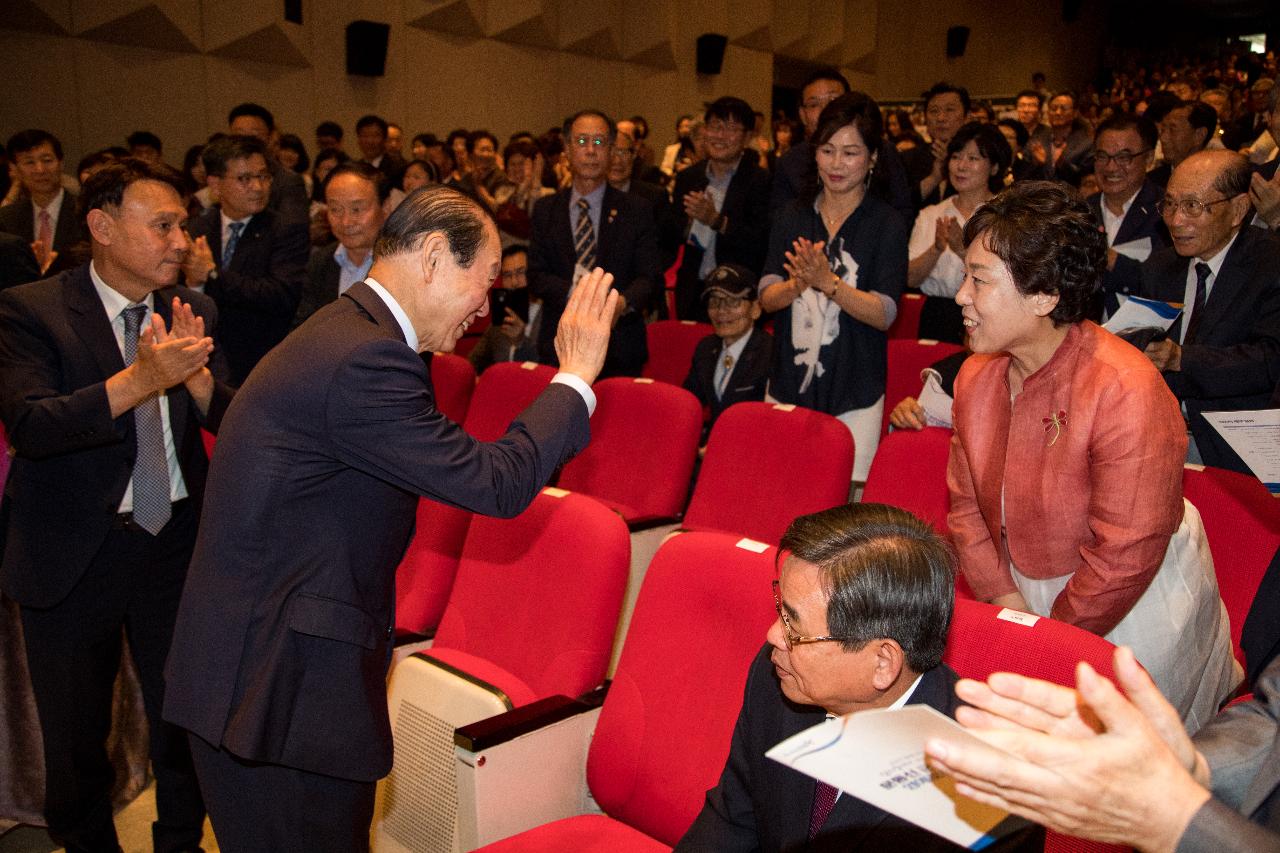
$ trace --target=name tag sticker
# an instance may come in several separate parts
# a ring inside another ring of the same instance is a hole
[[[527,370],[533,370],[538,367],[538,363],[533,361],[526,361],[521,363],[521,368]]]
[[[1009,608],[1004,608],[997,616],[998,619],[1015,623],[1028,627],[1034,626],[1038,622],[1041,617],[1037,615],[1024,612]]]
[[[634,379],[634,383],[639,384],[653,384],[655,380],[651,378],[643,377],[639,377]]]
[[[545,487],[543,490],[543,494],[557,498],[562,498],[570,494],[570,491],[556,487]]]
[[[759,554],[763,553],[770,547],[766,544],[749,538],[742,538],[735,544],[738,548]]]
[[[783,404],[779,403],[772,406],[776,410],[786,412],[790,412],[795,410],[796,406],[795,404]]]

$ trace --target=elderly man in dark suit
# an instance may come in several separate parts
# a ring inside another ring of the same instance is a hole
[[[674,849],[680,853],[816,851],[954,851],[956,845],[765,756],[766,751],[781,741],[823,721],[827,717],[922,703],[953,717],[958,703],[953,691],[958,675],[942,662],[954,599],[954,560],[945,542],[926,524],[904,510],[880,504],[844,505],[795,519],[780,543],[787,555],[773,589],[779,617],[768,630],[768,643],[750,666],[742,711],[736,723],[724,772],[692,826]],[[1025,841],[1028,850],[1042,850],[1043,838],[1020,838],[989,849],[1009,849]]]
[[[1140,265],[1151,252],[1170,245],[1168,230],[1157,209],[1157,203],[1163,195],[1163,189],[1146,178],[1146,174],[1152,164],[1157,140],[1157,131],[1153,123],[1138,117],[1116,114],[1103,121],[1096,129],[1094,171],[1100,186],[1100,192],[1086,199],[1100,227],[1107,236],[1107,268],[1102,281],[1105,314],[1109,315],[1119,308],[1119,296],[1138,292],[1141,280]]]
[[[337,240],[333,245],[313,251],[307,269],[307,277],[293,322],[294,327],[299,325],[323,306],[335,300],[351,286],[365,279],[373,261],[372,250],[379,231],[386,218],[384,203],[389,196],[391,187],[382,173],[369,164],[349,161],[336,166],[326,178],[323,187],[328,223]]]
[[[33,129],[19,132],[8,140],[6,152],[25,191],[25,197],[0,209],[0,231],[20,237],[31,247],[43,274],[52,275],[75,267],[86,261],[87,239],[83,223],[77,215],[76,198],[62,186],[63,153],[59,139],[46,131]]]
[[[1265,229],[1241,226],[1249,209],[1249,165],[1243,156],[1229,151],[1204,151],[1189,156],[1174,171],[1161,207],[1174,246],[1155,253],[1142,267],[1141,296],[1184,304],[1183,313],[1164,340],[1150,344],[1145,350],[1181,403],[1189,420],[1193,447],[1188,450],[1188,460],[1249,473],[1242,460],[1200,413],[1206,411],[1267,409],[1280,372],[1280,239]]]
[[[240,385],[260,359],[288,333],[299,303],[310,252],[306,227],[286,224],[267,206],[272,179],[267,164],[265,147],[253,136],[229,136],[208,144],[201,155],[210,185],[220,202],[199,215],[187,228],[194,242],[185,270],[187,285],[210,295],[218,305],[223,325],[221,342],[225,348],[233,382]]]
[[[482,513],[511,517],[524,509],[559,466],[587,443],[594,397],[589,386],[602,365],[615,304],[609,277],[597,269],[583,280],[565,308],[556,340],[562,370],[498,441],[480,444],[436,410],[428,369],[419,352],[450,352],[472,321],[487,310],[488,291],[498,273],[500,244],[496,226],[473,200],[440,185],[413,193],[389,218],[376,243],[370,276],[320,311],[269,354],[241,389],[223,424],[190,575],[185,589],[167,669],[166,718],[188,729],[198,774],[221,849],[228,851],[366,851],[376,782],[392,768],[392,743],[384,683],[392,645],[395,571],[412,537],[419,494]]]
[[[638,376],[648,356],[643,314],[650,307],[653,291],[662,283],[654,217],[648,202],[610,187],[606,182],[616,130],[612,119],[597,110],[583,110],[566,121],[563,128],[573,181],[570,187],[536,202],[533,214],[529,262],[530,294],[544,301],[539,343],[540,362],[557,364],[553,339],[561,312],[581,277],[597,265],[612,274],[619,293],[615,326],[602,376]]]
[[[105,745],[111,725],[112,687],[120,660],[122,626],[138,670],[149,727],[158,816],[152,832],[156,851],[197,850],[201,839],[204,809],[182,732],[160,721],[164,687],[162,670],[195,536],[208,465],[199,428],[216,431],[233,390],[214,379],[222,364],[211,338],[216,315],[211,299],[174,285],[189,246],[180,226],[186,215],[175,177],[130,158],[96,172],[85,185],[81,203],[92,239],[92,264],[0,293],[0,412],[15,454],[0,511],[0,583],[20,606],[29,669],[43,736],[46,780],[45,813],[53,840],[73,851],[116,851],[110,796],[112,772]]]
[[[1026,147],[1026,152],[1030,159],[1038,168],[1031,176],[1043,179],[1064,181],[1072,186],[1079,187],[1082,177],[1090,166],[1094,138],[1086,122],[1079,117],[1074,94],[1067,92],[1059,92],[1049,99],[1047,110],[1048,124],[1033,134]]]

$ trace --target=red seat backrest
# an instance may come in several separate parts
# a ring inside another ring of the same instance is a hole
[[[596,497],[620,512],[629,523],[662,518],[677,518],[684,510],[701,430],[702,408],[696,397],[682,388],[655,380],[618,377],[599,381],[593,386],[598,402],[591,424],[591,441],[583,451],[564,466],[557,484],[561,487]]]
[[[903,293],[898,302],[898,311],[894,322],[888,330],[888,338],[893,339],[905,339],[914,340],[919,337],[919,325],[925,297],[917,293]]]
[[[454,586],[436,635],[434,647],[459,650],[493,663],[531,687],[535,699],[557,694],[578,695],[602,683],[608,666],[630,563],[630,536],[623,519],[593,498],[550,488],[540,493],[526,511],[511,520],[474,516],[464,546]]]
[[[471,516],[470,512],[421,497],[417,511],[415,534],[396,572],[396,628],[415,633],[427,633],[438,625],[453,585]]]
[[[745,536],[775,545],[795,517],[847,502],[854,452],[852,435],[836,417],[804,408],[757,402],[742,402],[729,407],[713,426],[701,470],[682,526],[689,530],[716,530]]]
[[[918,397],[922,386],[921,371],[938,361],[961,350],[961,346],[951,343],[926,340],[890,339],[887,346],[887,369],[884,412],[881,435],[887,435],[889,427],[889,416],[895,406],[907,396]]]
[[[1183,480],[1184,495],[1200,513],[1213,558],[1220,594],[1227,609],[1235,655],[1243,665],[1244,659],[1240,638],[1246,617],[1265,572],[1280,545],[1280,504],[1255,477],[1222,469],[1191,465],[1184,467]]]
[[[493,441],[504,435],[513,421],[544,390],[556,373],[556,369],[546,365],[527,363],[505,362],[493,365],[484,372],[476,385],[463,427],[479,441]]]
[[[455,423],[462,424],[465,419],[476,382],[476,377],[473,367],[467,359],[454,353],[437,353],[432,356],[430,372],[436,404],[440,412]]]
[[[948,535],[949,492],[946,477],[952,430],[930,426],[923,430],[896,430],[881,439],[871,466],[863,495],[862,501],[888,504],[908,510],[929,523],[942,535]]]
[[[774,573],[775,549],[749,550],[737,546],[738,537],[716,533],[685,533],[666,541],[647,570],[612,683],[596,728],[586,767],[591,794],[608,815],[670,845],[685,833],[702,806],[706,790],[715,785],[728,755],[733,726],[740,710],[748,669],[776,616],[770,586]]]
[[[642,372],[643,376],[676,385],[682,385],[690,370],[694,351],[699,341],[714,331],[711,324],[680,320],[662,320],[650,324],[646,327],[648,358]]]

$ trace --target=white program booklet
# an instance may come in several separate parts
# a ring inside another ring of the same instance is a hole
[[[1111,246],[1118,254],[1140,262],[1146,261],[1149,257],[1153,250],[1153,243],[1151,237],[1146,237]]]
[[[1274,494],[1280,493],[1280,409],[1250,411],[1202,412],[1205,418],[1227,442],[1268,490]]]
[[[1104,328],[1114,333],[1131,328],[1156,327],[1166,331],[1170,328],[1181,313],[1180,307],[1161,301],[1132,296],[1128,296],[1113,315],[1104,323]]]
[[[927,426],[952,428],[952,413],[953,399],[942,387],[939,374],[930,367],[921,372],[924,383],[918,401],[925,414],[925,418]]]
[[[1025,820],[957,794],[952,778],[933,772],[925,763],[924,744],[930,737],[945,737],[949,740],[977,740],[948,717],[925,705],[908,705],[901,708],[866,711],[827,720],[781,742],[765,754],[771,758],[971,850],[981,850],[1000,838],[1029,825]]]

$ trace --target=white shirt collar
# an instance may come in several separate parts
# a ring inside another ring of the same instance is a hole
[[[738,361],[754,330],[753,327],[748,329],[746,333],[731,345],[727,347],[722,346],[722,355],[727,355],[731,356],[735,365]]]
[[[408,316],[401,306],[387,290],[373,278],[369,277],[364,281],[379,297],[393,314],[402,331],[406,345],[416,352],[418,351],[418,338],[415,330]]]
[[[114,323],[121,315],[125,309],[137,305],[143,305],[148,308],[148,315],[143,319],[148,321],[154,302],[153,293],[149,292],[143,301],[138,303],[133,302],[105,282],[96,269],[95,262],[91,261],[89,269],[91,280],[105,309],[109,322]]]

